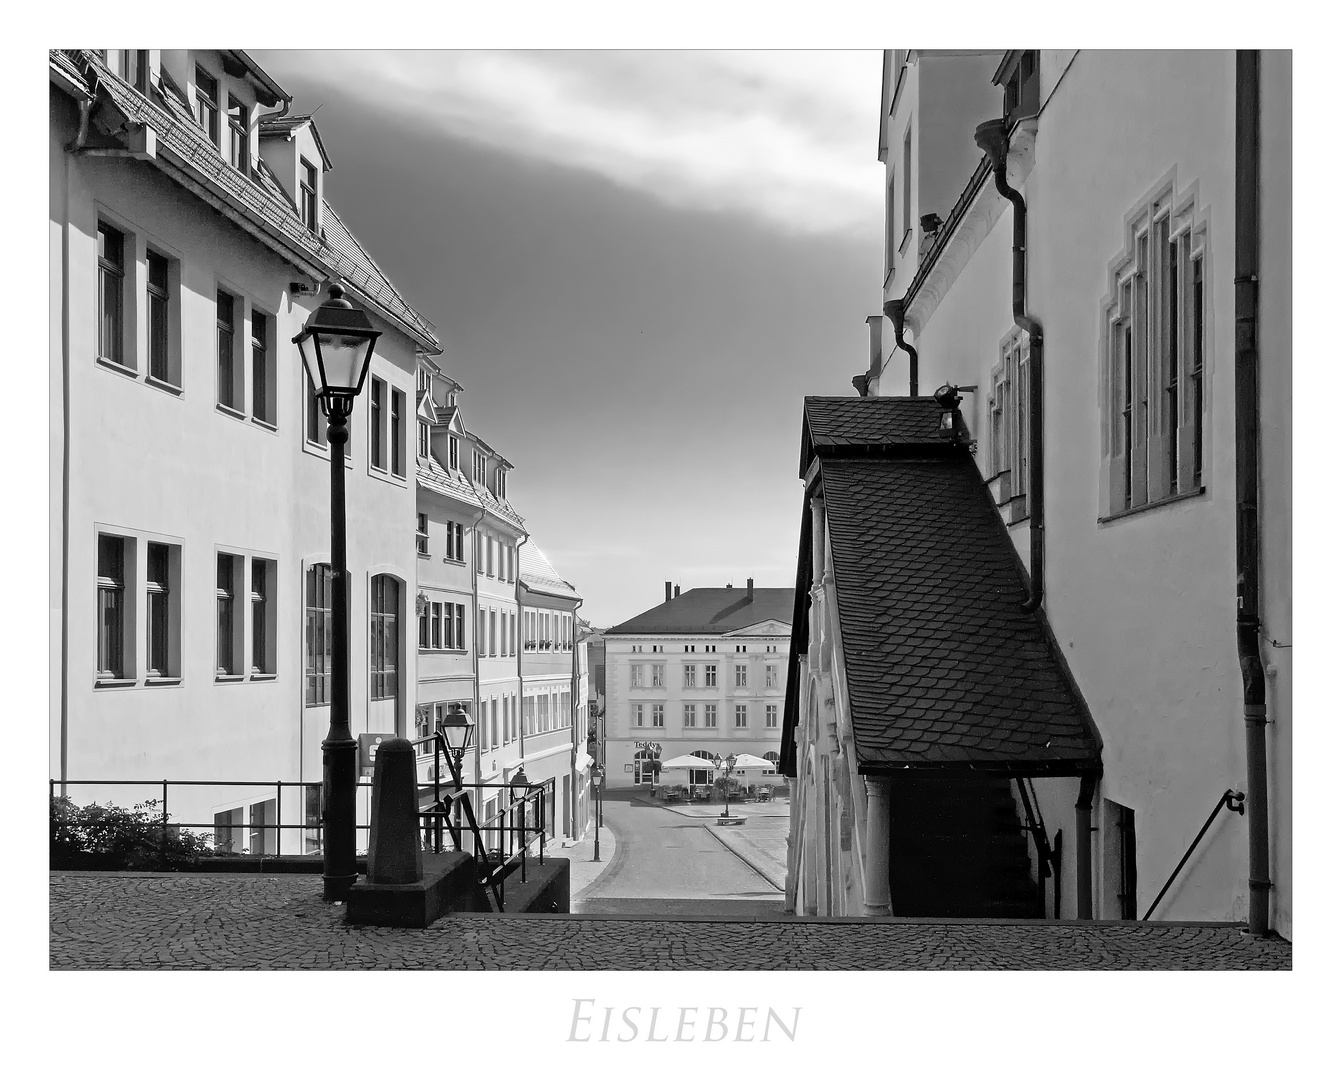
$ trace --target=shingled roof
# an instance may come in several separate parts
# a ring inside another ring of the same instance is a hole
[[[792,617],[793,590],[788,588],[754,588],[753,599],[748,599],[748,589],[739,588],[700,588],[692,589],[607,630],[606,635],[638,634],[724,634],[770,620],[789,625]]]
[[[529,591],[569,599],[581,599],[580,595],[573,586],[561,577],[545,555],[533,541],[522,545],[519,550],[519,576],[523,584]]]
[[[902,401],[905,406],[872,410],[863,399],[806,399],[807,428],[816,457],[832,559],[850,717],[859,772],[876,773],[910,769],[998,771],[1021,775],[1074,774],[1099,767],[1101,739],[1041,611],[1024,612],[1025,581],[1014,547],[966,446],[947,441],[925,424],[927,399],[875,399]],[[794,620],[788,696],[782,740],[785,750],[797,721],[798,663],[807,646],[805,618]],[[811,586],[810,546],[804,517],[797,590]],[[795,776],[793,755],[785,754],[784,769]]]

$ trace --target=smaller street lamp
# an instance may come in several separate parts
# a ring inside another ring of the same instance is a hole
[[[443,734],[449,750],[449,762],[452,767],[454,780],[459,789],[462,785],[460,767],[466,752],[473,747],[476,725],[472,718],[459,704],[454,702],[449,707],[449,711],[440,723],[439,727]]]
[[[591,772],[591,779],[596,808],[594,842],[594,856],[593,861],[601,862],[599,842],[599,836],[601,825],[601,790],[604,780],[604,768],[600,763],[593,765]]]
[[[723,773],[724,795],[725,800],[723,818],[730,817],[730,798],[729,779],[733,771],[737,758],[736,754],[730,754],[725,758],[715,754],[713,760],[714,768],[725,770]]]
[[[519,816],[521,825],[520,834],[521,845],[525,848],[527,841],[525,830],[526,826],[526,812],[527,808],[525,802],[519,809],[515,804],[526,797],[531,788],[531,784],[525,772],[523,767],[519,767],[509,782],[509,791],[514,805],[510,815],[513,820],[513,828],[516,829]],[[522,872],[525,876],[525,867]]]

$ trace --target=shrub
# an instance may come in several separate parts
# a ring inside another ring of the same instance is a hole
[[[74,857],[83,854],[100,855],[127,869],[169,869],[194,863],[202,856],[215,854],[212,837],[183,831],[170,824],[165,829],[157,800],[148,800],[127,809],[108,803],[77,807],[68,796],[52,796],[50,809],[51,821],[50,854],[53,859]]]

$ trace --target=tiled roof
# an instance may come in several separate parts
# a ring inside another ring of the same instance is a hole
[[[514,523],[519,527],[524,527],[524,520],[508,502],[497,497],[489,490],[487,486],[470,480],[471,487],[479,503],[499,516]]]
[[[1013,546],[970,456],[964,450],[943,460],[821,458],[820,472],[830,540],[857,761],[862,772],[912,767],[1013,768],[1030,773],[1071,773],[1099,765],[1099,737],[1040,613],[1021,610],[1026,591]]]
[[[580,595],[569,582],[562,579],[542,551],[531,541],[520,547],[519,564],[520,578],[530,591],[574,599],[581,599]]]
[[[630,634],[723,634],[772,619],[790,626],[793,604],[793,590],[789,588],[755,588],[753,601],[747,601],[747,588],[698,588],[689,590],[606,631],[609,635]]]
[[[837,452],[848,454],[863,451],[888,457],[912,452],[939,454],[947,452],[948,440],[941,438],[939,427],[943,410],[932,397],[829,397],[806,396],[804,400],[800,473],[804,478],[814,456]]]
[[[154,131],[161,145],[272,236],[313,265],[323,267],[331,277],[343,278],[356,293],[406,329],[408,334],[429,350],[441,352],[435,329],[404,300],[327,204],[327,237],[318,237],[303,224],[292,202],[267,170],[256,169],[250,178],[229,165],[196,121],[184,97],[165,72],[161,76],[163,85],[152,89],[153,98],[140,93],[113,74],[96,54],[88,50],[52,51],[52,63],[66,72],[70,61],[96,75],[97,86],[132,123],[147,125]]]
[[[478,507],[480,502],[472,486],[462,474],[450,472],[431,456],[427,459],[421,458],[417,460],[416,478],[419,484],[428,489]]]

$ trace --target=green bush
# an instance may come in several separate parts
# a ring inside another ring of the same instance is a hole
[[[127,869],[169,869],[193,863],[202,856],[216,854],[212,837],[182,831],[170,824],[165,829],[157,800],[148,800],[127,809],[108,803],[79,807],[67,796],[52,796],[50,809],[51,821],[50,853],[53,859],[87,854],[104,856]]]

